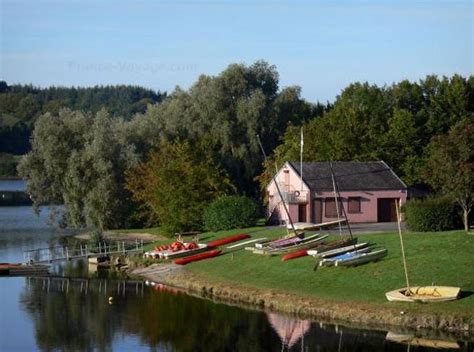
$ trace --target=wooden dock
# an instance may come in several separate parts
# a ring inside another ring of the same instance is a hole
[[[42,290],[46,292],[52,292],[52,291],[68,293],[71,291],[78,291],[84,294],[91,292],[101,293],[108,297],[110,295],[120,295],[125,296],[126,292],[133,293],[137,295],[143,295],[145,287],[145,281],[129,280],[113,280],[89,278],[54,276],[32,276],[26,278],[28,287],[32,287],[34,285],[40,285]]]
[[[79,245],[79,247],[57,246],[36,249],[24,251],[24,263],[33,264],[43,264],[61,261],[67,261],[77,259],[83,259],[113,255],[127,255],[143,253],[144,252],[143,241],[138,241],[138,239],[134,245],[127,245],[122,241],[117,241],[114,243],[100,243],[95,247],[91,247],[88,245]]]

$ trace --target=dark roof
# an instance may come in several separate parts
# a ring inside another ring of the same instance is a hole
[[[340,191],[353,191],[362,190],[366,191],[375,190],[391,190],[406,189],[406,186],[384,161],[365,162],[347,161],[337,161],[332,163],[336,181]],[[302,166],[303,170],[303,181],[314,191],[324,191],[333,190],[333,187],[329,162],[304,162]],[[298,174],[300,174],[300,162],[288,162]]]

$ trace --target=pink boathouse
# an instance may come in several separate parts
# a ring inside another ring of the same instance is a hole
[[[269,201],[267,217],[271,223],[287,223],[288,219],[275,184],[277,181],[293,222],[319,223],[337,220],[336,201],[334,195],[330,167],[328,162],[305,162],[301,164],[297,162],[286,162],[266,188]],[[407,196],[407,186],[384,161],[367,162],[341,161],[332,163],[337,184],[340,192],[339,205],[344,207],[349,221],[353,223],[388,222],[396,221],[395,201],[405,203]]]

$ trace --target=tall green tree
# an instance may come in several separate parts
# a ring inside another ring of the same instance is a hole
[[[32,140],[32,150],[21,159],[19,166],[19,174],[27,180],[27,192],[30,194],[36,208],[45,203],[64,204],[61,221],[70,226],[77,227],[87,225],[102,229],[129,226],[133,207],[129,192],[124,187],[124,172],[139,162],[133,147],[124,136],[122,123],[104,110],[100,111],[95,115],[67,110],[61,110],[58,115],[45,114],[40,117],[35,125]]]
[[[430,144],[430,153],[427,165],[428,170],[426,176],[429,183],[436,189],[455,200],[461,207],[463,211],[463,221],[466,232],[469,228],[469,217],[474,201],[474,114],[466,117],[453,126],[447,135],[434,136]]]
[[[186,91],[178,88],[160,105],[149,108],[145,116],[137,116],[136,120],[143,120],[148,122],[136,122],[140,126],[149,125],[143,131],[149,139],[154,141],[185,139],[192,141],[205,140],[217,163],[227,171],[232,180],[243,192],[251,194],[255,192],[254,178],[261,170],[262,157],[255,136],[260,135],[267,150],[273,150],[289,124],[300,124],[324,110],[323,106],[310,104],[300,97],[301,89],[297,87],[288,87],[279,91],[278,87],[279,77],[276,67],[264,61],[258,61],[252,65],[234,64],[230,65],[222,72],[214,77],[203,75]]]
[[[134,200],[143,204],[147,219],[153,219],[161,225],[164,231],[170,234],[181,231],[202,229],[202,218],[204,210],[209,203],[217,197],[233,190],[233,187],[223,171],[217,167],[212,158],[203,146],[192,146],[189,142],[177,143],[169,143],[163,142],[159,151],[151,154],[149,160],[140,164],[135,168],[127,172],[127,187],[133,194]]]

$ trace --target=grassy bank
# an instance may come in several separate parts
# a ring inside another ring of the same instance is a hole
[[[314,260],[311,256],[286,262],[282,262],[280,256],[272,257],[256,255],[244,250],[225,254],[214,259],[193,263],[187,266],[192,273],[216,285],[232,285],[245,289],[259,289],[272,293],[286,293],[303,298],[323,300],[332,303],[358,303],[376,308],[437,315],[441,316],[474,317],[474,257],[472,253],[474,246],[474,237],[461,231],[435,233],[409,233],[404,236],[411,285],[429,285],[433,284],[460,286],[463,292],[463,298],[457,301],[432,304],[413,304],[388,302],[384,296],[385,292],[405,285],[398,234],[394,233],[358,235],[359,242],[372,242],[389,250],[389,255],[380,261],[352,268],[323,268],[313,271]],[[256,237],[277,237],[283,234],[284,230],[278,229],[252,228],[250,229],[201,234],[201,239],[206,242],[232,234],[244,232]]]

